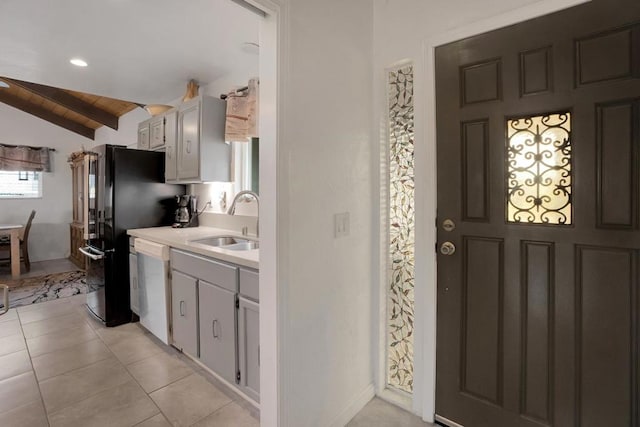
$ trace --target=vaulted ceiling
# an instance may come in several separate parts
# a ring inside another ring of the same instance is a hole
[[[138,107],[138,104],[121,100],[47,86],[0,76],[0,82],[4,82],[8,87],[0,86],[0,102],[1,102],[93,140],[97,128],[104,126],[117,130],[120,116]]]
[[[230,0],[59,0],[53,1],[31,0],[1,0],[0,5],[0,75],[15,81],[4,93],[1,101],[24,107],[27,96],[40,107],[33,110],[35,115],[55,113],[82,126],[78,131],[89,133],[83,128],[94,129],[102,115],[95,110],[84,119],[75,116],[92,111],[86,103],[116,116],[128,108],[104,97],[127,100],[142,104],[169,104],[183,95],[187,82],[193,78],[203,87],[215,82],[233,87],[245,84],[249,78],[259,75],[257,48],[260,17]],[[44,89],[44,96],[33,94],[32,86],[18,81],[50,86]],[[69,60],[77,56],[88,62],[88,67],[81,68],[70,65]],[[53,106],[50,102],[55,92],[55,100],[72,101],[70,105]],[[66,89],[56,93],[51,87]],[[77,92],[96,94],[95,98]]]

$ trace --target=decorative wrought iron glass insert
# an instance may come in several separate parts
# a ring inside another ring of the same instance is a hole
[[[571,146],[571,114],[566,112],[507,120],[507,222],[522,223],[568,225],[572,223],[572,175]]]
[[[415,219],[414,206],[414,118],[413,91],[413,65],[405,65],[388,73],[389,125],[389,208],[388,216],[389,223],[389,286],[387,290],[387,385],[409,393],[413,392],[413,352],[415,239],[414,228]]]

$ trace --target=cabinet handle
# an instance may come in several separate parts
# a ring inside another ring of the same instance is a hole
[[[138,285],[137,278],[134,277],[133,280],[133,288],[136,289],[138,288]]]
[[[186,147],[186,151],[187,153],[191,153],[191,141],[189,140],[185,141],[187,142]]]
[[[170,146],[168,147],[167,148],[167,157],[170,159],[172,159],[172,148],[174,148]]]
[[[258,366],[260,366],[260,346],[258,346]]]
[[[185,315],[184,310],[184,305],[185,301],[180,301],[180,315],[183,316]]]
[[[213,338],[219,338],[219,334],[216,333],[216,326],[218,322],[218,320],[217,319],[213,319],[212,326]]]

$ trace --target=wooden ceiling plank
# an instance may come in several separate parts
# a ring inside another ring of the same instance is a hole
[[[88,118],[116,130],[118,129],[118,116],[112,114],[70,94],[61,89],[18,80],[7,79],[23,89],[47,99]]]
[[[94,141],[95,135],[95,131],[74,121],[64,118],[41,106],[37,106],[22,99],[0,90],[0,102],[4,103],[25,112],[33,115],[49,122],[90,139]]]

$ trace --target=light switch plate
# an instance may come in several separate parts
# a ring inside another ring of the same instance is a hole
[[[348,211],[343,213],[338,213],[334,215],[334,234],[335,238],[348,236],[350,231],[350,217]]]

